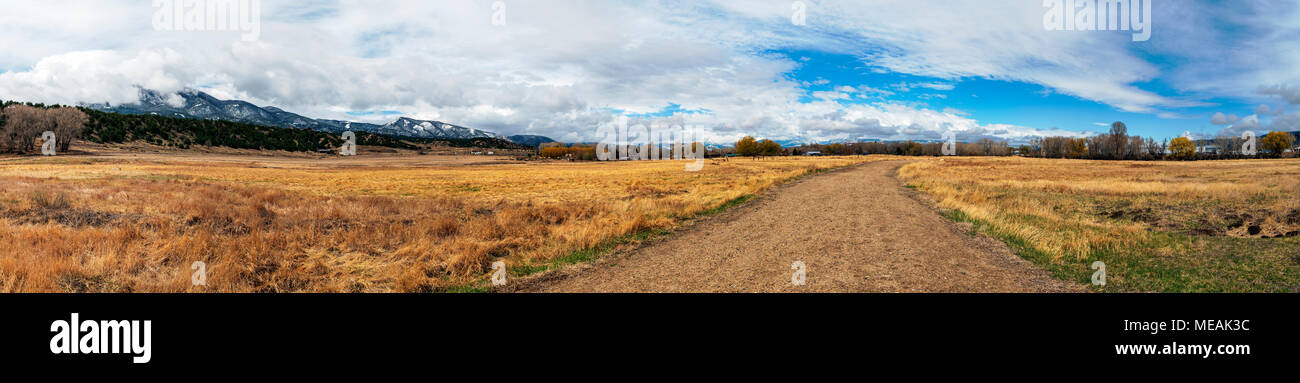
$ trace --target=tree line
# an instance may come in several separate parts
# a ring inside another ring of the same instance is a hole
[[[574,144],[569,146],[556,142],[539,144],[540,149],[539,156],[544,158],[561,159],[584,161],[595,161],[597,158],[596,146],[592,145]]]
[[[1294,144],[1294,138],[1290,133],[1275,131],[1254,139],[1253,146],[1245,137],[1221,136],[1211,139],[1199,140],[1183,137],[1158,141],[1152,138],[1128,135],[1126,125],[1121,122],[1114,122],[1109,132],[1090,137],[1077,138],[1069,137],[1046,137],[1033,139],[1019,150],[1022,155],[1034,157],[1111,160],[1184,160],[1207,159],[1235,159],[1259,157],[1282,157]]]
[[[1252,148],[1244,138],[1223,136],[1205,140],[1195,140],[1185,137],[1164,140],[1130,135],[1124,122],[1113,123],[1109,132],[1089,137],[1067,137],[1059,136],[1034,138],[1024,145],[1012,146],[1005,142],[984,137],[974,142],[956,142],[953,149],[958,156],[1004,156],[1017,155],[1029,157],[1110,160],[1169,160],[1232,159],[1262,157],[1281,157],[1297,143],[1291,133],[1275,131],[1256,139]],[[804,155],[815,152],[827,155],[858,155],[881,154],[908,156],[940,156],[944,154],[942,142],[918,142],[914,141],[835,143],[831,144],[806,144],[794,147],[783,147],[769,139],[757,140],[753,137],[747,136],[737,142],[735,147],[716,150],[715,155],[735,154],[741,156],[775,156]]]
[[[943,143],[907,141],[889,142],[862,142],[819,144],[815,143],[783,148],[779,143],[769,139],[758,140],[751,136],[746,136],[737,142],[733,148],[723,148],[712,151],[713,155],[723,155],[732,154],[749,157],[774,156],[797,156],[818,153],[825,155],[859,155],[882,154],[908,156],[938,156],[943,154]],[[955,154],[965,156],[1001,156],[1013,154],[1005,142],[988,139],[982,139],[972,143],[955,143]]]

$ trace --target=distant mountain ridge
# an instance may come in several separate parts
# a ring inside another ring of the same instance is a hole
[[[276,127],[312,130],[337,134],[348,130],[369,132],[394,136],[428,139],[462,139],[489,138],[505,140],[523,145],[536,146],[535,141],[550,142],[549,138],[538,136],[513,136],[529,142],[519,142],[497,133],[435,121],[420,120],[404,117],[383,125],[335,120],[309,118],[271,106],[262,107],[240,100],[221,100],[198,90],[185,90],[172,95],[141,88],[139,103],[117,105],[101,104],[91,104],[86,107],[102,111],[126,114],[149,114],[169,117],[210,120],[219,120]]]
[[[515,135],[507,137],[507,139],[513,142],[523,145],[531,146],[535,147],[545,143],[558,142],[548,137],[535,135]]]

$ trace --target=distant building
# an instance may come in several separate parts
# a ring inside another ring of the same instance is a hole
[[[809,151],[804,154],[807,156],[821,156],[824,154],[820,151]]]

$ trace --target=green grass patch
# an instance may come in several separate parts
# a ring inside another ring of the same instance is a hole
[[[1300,248],[1300,238],[1276,238],[1272,239],[1194,236],[1185,234],[1157,231],[1151,232],[1150,239],[1137,245],[1118,249],[1092,249],[1086,257],[1054,256],[1035,247],[1026,239],[1001,230],[991,223],[975,219],[959,210],[942,212],[948,219],[975,224],[975,230],[1003,241],[1018,255],[1049,271],[1056,278],[1085,285],[1100,292],[1300,292],[1300,258],[1294,249]],[[1096,271],[1090,268],[1094,260],[1106,263],[1106,286],[1093,286],[1090,279]],[[1159,249],[1176,249],[1176,255],[1160,255]],[[1032,217],[1025,217],[1024,221],[1032,221]]]

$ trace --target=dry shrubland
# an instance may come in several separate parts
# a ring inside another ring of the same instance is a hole
[[[792,158],[714,162],[699,172],[686,172],[682,161],[598,163],[530,163],[451,165],[408,158],[390,163],[371,159],[274,159],[238,157],[215,160],[152,154],[131,156],[0,159],[0,281],[0,292],[349,292],[434,291],[482,279],[491,263],[501,259],[512,265],[539,264],[614,238],[648,229],[672,227],[689,216],[813,170],[850,165],[870,158]],[[192,286],[192,262],[207,263],[207,286]]]

